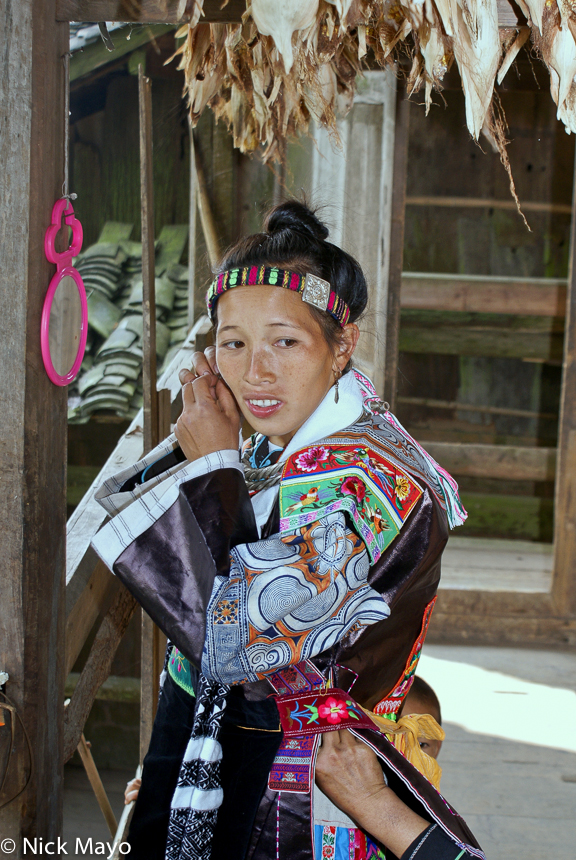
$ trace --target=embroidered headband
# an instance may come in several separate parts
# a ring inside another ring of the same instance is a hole
[[[208,316],[213,319],[214,310],[217,299],[226,291],[236,286],[253,285],[268,285],[282,287],[292,290],[301,294],[302,300],[330,314],[342,326],[347,324],[350,314],[350,310],[347,304],[332,290],[329,282],[309,273],[304,275],[291,271],[265,266],[254,266],[250,267],[230,269],[217,276],[209,287],[206,297]]]

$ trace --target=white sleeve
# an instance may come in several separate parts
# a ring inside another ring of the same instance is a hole
[[[178,448],[178,443],[173,433],[139,461],[107,479],[95,493],[95,498],[112,517],[136,501],[152,491],[153,501],[158,501],[171,486],[221,468],[241,468],[239,450],[228,449],[212,453],[192,462],[185,460],[127,491],[120,491],[126,482]]]

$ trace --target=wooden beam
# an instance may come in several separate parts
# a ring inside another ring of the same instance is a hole
[[[564,318],[566,310],[566,281],[558,279],[530,278],[524,279],[403,272],[402,280],[401,305],[403,309],[508,314],[538,315]]]
[[[78,746],[87,719],[99,688],[109,675],[114,655],[137,605],[135,598],[122,586],[116,596],[98,631],[87,660],[66,710],[64,718],[64,762],[68,761]]]
[[[15,840],[15,857],[21,857],[23,837],[56,840],[62,828],[62,713],[64,697],[64,662],[63,658],[66,480],[67,391],[50,383],[40,355],[40,318],[47,287],[56,269],[44,258],[44,234],[50,223],[53,204],[62,194],[64,154],[64,55],[68,48],[68,26],[55,23],[55,0],[23,0],[0,4],[0,31],[2,35],[2,62],[0,160],[3,175],[0,184],[0,441],[0,471],[2,486],[0,548],[2,563],[2,599],[0,603],[0,669],[10,675],[5,689],[27,729],[34,754],[34,766],[31,773],[27,745],[17,724],[13,749],[2,735],[8,768],[2,796],[7,800],[29,782],[21,796],[0,810],[0,831],[2,838]]]
[[[57,21],[98,21],[156,23],[182,23],[189,20],[193,3],[185,0],[57,0]],[[246,0],[230,0],[223,6],[221,0],[205,0],[202,22],[227,23],[238,23],[246,9]],[[498,0],[498,19],[500,28],[516,28],[527,23],[518,6],[508,0]]]
[[[107,611],[109,602],[114,598],[120,583],[99,559],[79,598],[74,604],[66,620],[65,643],[65,668],[66,676],[70,672],[80,653],[88,635],[101,612]]]
[[[114,51],[110,52],[106,47],[101,39],[88,45],[80,51],[76,51],[71,57],[70,70],[71,82],[76,82],[83,77],[107,65],[117,63],[122,57],[132,53],[138,48],[174,30],[174,25],[157,24],[147,27],[133,28],[128,27],[113,31],[112,40],[115,46]]]
[[[507,210],[518,210],[515,201],[511,199],[476,198],[440,196],[411,196],[406,198],[406,205],[415,206],[428,206],[454,208],[487,208]],[[529,211],[571,215],[571,206],[567,204],[560,204],[545,202],[525,201],[520,203],[522,210]]]
[[[558,449],[558,462],[555,495],[555,539],[553,595],[560,612],[572,615],[576,613],[576,180],[573,186],[573,208],[571,232],[570,266],[568,288],[561,397]]]
[[[397,396],[397,402],[409,405],[423,406],[433,409],[442,409],[454,411],[482,413],[490,415],[495,415],[526,418],[538,420],[549,420],[558,421],[558,413],[544,413],[531,410],[519,409],[478,404],[464,403],[457,401],[446,401],[433,398],[406,396]]]
[[[397,388],[398,363],[403,254],[408,149],[410,104],[404,83],[398,80],[395,126],[394,136],[393,175],[391,209],[390,250],[386,328],[384,382],[384,399],[390,404],[390,408],[394,411]]]
[[[507,480],[553,481],[555,476],[556,462],[556,449],[552,448],[521,447],[517,446],[435,442],[423,441],[422,445],[440,465],[456,476],[491,477]]]
[[[101,21],[152,24],[159,23],[181,24],[189,20],[194,4],[191,0],[56,0],[56,16],[58,21],[84,21],[97,22]],[[204,0],[204,14],[200,20],[206,23],[239,23],[246,8],[246,0],[231,0],[222,8],[222,0]]]
[[[561,364],[563,351],[563,322],[550,317],[513,317],[511,322],[488,313],[477,319],[472,315],[426,311],[402,310],[402,324],[399,335],[399,347],[402,352],[517,358]]]

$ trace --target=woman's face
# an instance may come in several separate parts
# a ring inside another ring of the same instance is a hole
[[[343,328],[342,346],[333,354],[308,306],[298,294],[281,287],[259,285],[238,287],[224,293],[218,301],[218,325],[216,335],[216,357],[219,371],[234,395],[245,418],[255,430],[269,437],[273,443],[284,447],[320,403],[335,380],[336,371],[345,367],[355,347],[359,332],[354,323]]]

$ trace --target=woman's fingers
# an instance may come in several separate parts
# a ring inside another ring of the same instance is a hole
[[[184,412],[193,405],[196,401],[194,386],[194,380],[191,380],[183,385],[182,390],[183,412]]]
[[[214,347],[210,346],[203,352],[195,352],[192,357],[192,368],[197,376],[201,376],[207,373],[217,375],[218,371],[216,361],[216,352]]]
[[[183,386],[189,382],[192,382],[196,378],[196,374],[193,370],[189,370],[184,368],[179,371],[179,380],[182,386]]]

